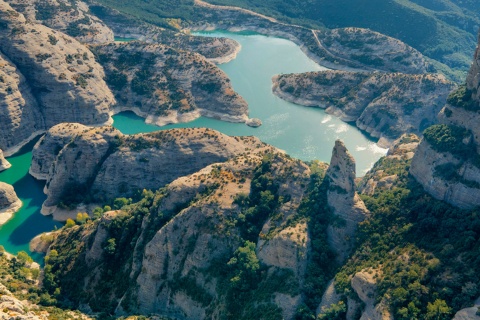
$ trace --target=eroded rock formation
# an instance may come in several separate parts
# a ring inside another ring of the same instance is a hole
[[[335,217],[333,222],[328,228],[328,238],[330,246],[336,250],[338,262],[343,262],[351,251],[354,242],[354,237],[358,224],[366,218],[369,212],[355,190],[355,180],[356,176],[355,163],[354,159],[348,151],[342,141],[337,140],[333,149],[330,165],[326,173],[326,179],[329,185],[327,194],[328,204],[331,208]]]

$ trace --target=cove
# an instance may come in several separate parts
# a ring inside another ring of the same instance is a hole
[[[32,148],[39,139],[34,139],[13,156],[7,158],[12,167],[0,173],[0,181],[13,185],[15,191],[23,204],[20,210],[14,214],[12,218],[0,227],[0,245],[3,245],[6,251],[15,255],[20,251],[25,251],[29,253],[35,261],[41,263],[43,259],[43,255],[29,252],[29,244],[30,240],[40,233],[47,232],[63,225],[53,220],[51,216],[43,216],[40,212],[42,204],[47,197],[43,192],[44,182],[34,179],[28,172],[32,158]]]
[[[380,148],[357,128],[325,113],[323,109],[299,106],[285,101],[272,94],[272,77],[277,74],[288,73],[298,73],[325,70],[306,56],[297,45],[288,40],[251,33],[235,33],[222,31],[198,32],[193,35],[212,37],[227,37],[235,40],[241,44],[242,48],[235,60],[219,66],[230,78],[234,89],[249,103],[249,117],[262,119],[263,125],[258,128],[252,128],[243,124],[233,123],[202,117],[188,123],[181,123],[160,127],[144,123],[144,119],[137,116],[131,112],[123,112],[114,116],[114,126],[125,134],[142,133],[175,128],[206,127],[217,130],[225,134],[241,136],[252,135],[286,152],[293,157],[306,161],[317,159],[326,162],[330,161],[332,149],[336,139],[342,139],[356,160],[357,166],[357,174],[361,176],[382,156],[386,153],[385,149]]]

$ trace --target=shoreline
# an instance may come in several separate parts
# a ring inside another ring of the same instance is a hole
[[[6,223],[11,219],[13,218],[14,214],[18,212],[21,208],[23,205],[23,203],[20,199],[8,207],[2,210],[0,210],[0,226],[4,225]]]
[[[357,124],[356,119],[346,116],[344,112],[334,107],[328,107],[326,104],[316,103],[310,100],[296,97],[280,89],[278,81],[279,75],[275,75],[272,79],[272,93],[279,98],[302,107],[315,108],[319,108],[324,110],[328,114],[336,117],[346,123],[352,124],[353,123],[357,129],[368,136],[377,141],[372,141],[379,147],[385,149],[389,149],[394,141],[383,137],[381,133],[369,128],[365,125]]]

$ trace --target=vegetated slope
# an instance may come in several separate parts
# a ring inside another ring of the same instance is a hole
[[[437,122],[437,115],[443,106],[450,92],[456,86],[441,75],[435,74],[412,75],[399,73],[360,73],[328,70],[328,71],[281,75],[273,77],[273,93],[286,100],[301,105],[325,108],[328,113],[336,115],[345,121],[354,122],[361,129],[366,131],[374,137],[380,138],[379,143],[386,147],[405,133],[414,133],[418,135],[427,127]]]
[[[226,5],[239,6],[272,16],[284,21],[305,25],[317,28],[324,26],[328,28],[351,27],[357,27],[368,28],[401,40],[419,50],[427,56],[446,64],[450,67],[465,71],[470,62],[470,54],[480,20],[478,4],[472,2],[468,4],[458,1],[444,0],[440,1],[426,0],[417,1],[401,0],[375,1],[347,0],[318,0],[308,1],[290,0],[286,1],[280,0],[240,0],[212,0],[211,3]]]
[[[361,223],[357,237],[359,245],[352,257],[335,277],[335,287],[338,295],[332,306],[324,308],[322,319],[343,319],[347,311],[347,307],[364,304],[364,316],[368,318],[379,318],[392,316],[396,319],[451,319],[454,313],[460,309],[473,306],[475,300],[480,294],[479,282],[480,268],[479,254],[480,246],[480,221],[478,209],[469,211],[455,208],[428,195],[408,172],[415,147],[419,140],[414,136],[404,136],[385,158],[381,159],[360,183],[361,196],[371,214],[370,218]]]
[[[144,191],[131,199],[117,199],[111,203],[119,211],[103,212],[110,208],[96,209],[90,221],[81,220],[79,226],[69,225],[55,234],[47,260],[45,285],[50,293],[60,286],[62,294],[56,297],[60,303],[76,306],[80,303],[88,303],[92,310],[118,314],[154,314],[183,319],[254,319],[293,319],[295,314],[312,316],[327,282],[336,268],[334,248],[329,248],[329,238],[353,244],[350,230],[358,224],[357,217],[346,226],[338,222],[349,217],[347,212],[336,218],[336,211],[355,206],[359,211],[363,205],[353,189],[356,165],[341,142],[334,147],[332,164],[325,180],[326,164],[315,162],[309,166],[270,147],[244,152],[225,162],[210,165],[197,172],[178,179],[156,192]],[[329,209],[327,194],[331,194],[335,208]],[[327,227],[334,224],[328,233]]]
[[[63,310],[55,307],[51,307],[53,301],[48,293],[39,285],[40,271],[39,265],[32,260],[25,251],[21,251],[15,256],[5,252],[4,247],[0,245],[0,319],[32,320],[57,319],[79,319],[86,320],[91,318],[77,311]]]

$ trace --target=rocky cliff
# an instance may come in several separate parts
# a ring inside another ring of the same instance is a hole
[[[127,15],[121,13],[116,10],[94,3],[90,4],[91,11],[112,29],[117,37],[128,39],[135,39],[142,42],[153,44],[162,44],[177,49],[195,52],[202,55],[213,63],[225,63],[235,58],[240,49],[240,44],[233,40],[228,38],[206,37],[193,36],[186,32],[180,31],[175,31],[140,21]],[[177,28],[180,26],[173,21],[171,27]]]
[[[429,193],[436,198],[447,202],[460,208],[469,209],[480,205],[480,131],[478,125],[480,118],[480,99],[477,91],[480,84],[479,69],[480,57],[477,51],[465,85],[461,86],[449,96],[447,105],[439,112],[439,120],[441,124],[428,128],[413,160],[410,172],[425,189]]]
[[[236,122],[245,122],[248,118],[248,109],[246,101],[234,91],[227,76],[222,71],[199,54],[176,50],[163,45],[134,42],[132,43],[114,44],[94,47],[94,51],[106,72],[106,81],[115,94],[117,101],[116,110],[132,109],[138,114],[146,118],[146,122],[161,125],[169,123],[183,122],[197,118],[201,115]]]
[[[5,222],[9,220],[16,211],[22,206],[22,202],[17,196],[12,186],[3,182],[0,182],[0,225],[4,224]]]
[[[328,204],[332,209],[335,218],[327,230],[329,243],[332,248],[335,248],[337,255],[337,261],[340,263],[344,262],[353,247],[354,241],[354,237],[358,224],[366,219],[369,213],[363,202],[355,191],[355,180],[356,176],[355,165],[355,160],[348,151],[342,141],[337,140],[333,149],[330,165],[326,173],[326,180],[328,184],[327,198]]]
[[[76,255],[68,257],[76,262],[68,267],[56,265],[56,259],[49,259],[57,278],[72,301],[79,302],[89,295],[89,307],[93,310],[109,310],[118,314],[155,314],[182,319],[229,318],[250,318],[255,314],[267,312],[276,318],[292,319],[302,299],[299,289],[304,278],[309,254],[310,238],[309,228],[304,217],[298,215],[297,211],[308,184],[310,169],[300,161],[292,159],[271,148],[265,151],[274,152],[266,158],[261,148],[237,156],[227,162],[210,165],[193,174],[179,178],[155,193],[144,191],[142,201],[118,211],[105,213],[101,219],[61,231],[50,248],[64,257],[74,239],[82,239]],[[77,271],[89,269],[87,277],[79,279]],[[110,283],[121,280],[124,286],[113,288]],[[270,210],[262,211],[262,206],[268,206]],[[232,300],[233,295],[241,298]]]
[[[2,101],[3,110],[2,116],[6,116],[5,123],[2,123],[2,128],[13,128],[8,132],[2,133],[2,138],[7,140],[1,142],[0,147],[9,154],[7,147],[21,143],[25,137],[38,130],[44,130],[60,122],[71,121],[77,121],[89,124],[96,124],[103,123],[109,120],[109,109],[114,101],[113,96],[103,80],[104,75],[102,67],[96,62],[92,53],[85,47],[72,38],[42,25],[29,22],[22,15],[15,11],[6,2],[0,1],[0,24],[2,31],[0,35],[0,44],[3,56],[7,56],[3,63],[3,76],[11,85],[4,86],[9,97]],[[28,129],[19,134],[9,132],[15,130],[19,127]]]
[[[25,78],[13,63],[7,57],[0,53],[0,124],[0,148],[7,150],[30,139],[32,135],[34,135],[45,128],[43,116],[35,98],[32,93],[30,87]]]
[[[310,73],[281,75],[273,77],[273,93],[286,100],[300,105],[324,108],[326,112],[335,115],[348,122],[355,122],[358,128],[367,132],[374,137],[379,138],[379,144],[383,146],[391,146],[393,141],[405,133],[421,134],[425,128],[437,122],[437,115],[443,106],[449,93],[456,86],[451,82],[445,79],[442,75],[432,74],[413,75],[400,73],[359,73],[340,71],[324,71]]]
[[[69,35],[84,43],[108,43],[114,40],[113,32],[99,19],[90,13],[88,5],[84,1],[58,0],[7,0],[8,3],[18,12],[23,14],[29,21],[41,24]]]
[[[4,157],[3,152],[0,148],[0,172],[5,170],[11,167],[11,165]]]
[[[224,161],[233,156],[255,149],[263,150],[266,146],[255,138],[239,138],[229,137],[209,129],[176,129],[149,134],[130,136],[125,136],[112,127],[89,128],[79,124],[62,124],[54,127],[36,144],[30,171],[35,177],[47,180],[45,191],[48,197],[42,210],[45,214],[54,211],[62,201],[62,206],[94,201],[99,202],[109,201],[117,197],[134,195],[137,190],[148,189],[157,189],[179,177],[192,173],[212,163]]]

